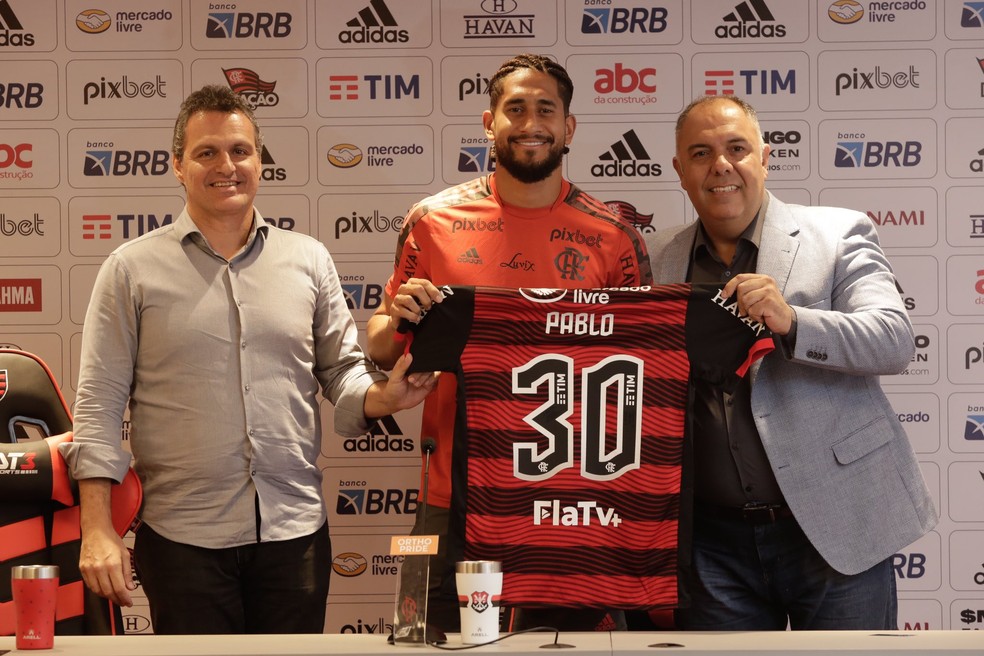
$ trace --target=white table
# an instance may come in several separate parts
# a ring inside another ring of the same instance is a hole
[[[688,656],[721,656],[725,654],[776,656],[888,656],[971,655],[984,656],[984,632],[954,630],[950,631],[896,631],[892,632],[848,631],[707,632],[670,632],[664,633],[612,632],[613,656],[650,656],[684,654]],[[684,646],[660,648],[648,646],[660,643],[673,643]]]
[[[970,656],[984,656],[984,635],[978,631],[946,631],[884,632],[759,632],[741,633],[659,632],[559,633],[559,642],[574,646],[568,649],[543,648],[555,640],[552,632],[517,635],[497,644],[480,646],[467,652],[505,654],[513,656],[658,656],[665,654],[696,656],[722,656],[726,654],[777,656]],[[55,648],[49,651],[15,652],[13,637],[0,637],[0,654],[4,649],[21,656],[289,656],[316,655],[347,656],[405,656],[448,653],[435,647],[387,644],[385,635],[277,635],[157,636],[153,635],[109,636],[58,636],[55,641]],[[460,646],[459,636],[451,633],[446,646]],[[665,643],[683,646],[656,647]]]

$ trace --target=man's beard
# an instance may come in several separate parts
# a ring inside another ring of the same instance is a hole
[[[552,143],[547,155],[542,161],[520,161],[514,154],[514,150],[507,141],[505,148],[496,147],[496,166],[505,169],[508,173],[521,182],[528,184],[536,183],[546,179],[561,165],[563,157],[567,150],[565,146],[556,147],[556,142]]]

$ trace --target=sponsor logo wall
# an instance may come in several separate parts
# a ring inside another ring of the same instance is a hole
[[[184,200],[171,170],[169,147],[174,117],[183,95],[206,83],[228,84],[254,107],[266,135],[259,208],[274,225],[314,235],[333,252],[352,313],[361,327],[380,304],[402,218],[413,201],[494,169],[480,121],[490,75],[501,61],[519,51],[545,52],[567,66],[574,80],[578,128],[564,173],[646,232],[695,219],[671,165],[675,116],[693,96],[742,94],[759,108],[764,137],[771,146],[770,188],[788,202],[848,206],[869,214],[897,271],[900,291],[915,324],[918,349],[907,371],[883,381],[919,455],[942,516],[938,529],[893,557],[901,598],[901,629],[984,629],[984,303],[984,2],[977,0],[366,0],[207,1],[203,0],[0,0],[0,345],[34,351],[50,365],[70,401],[74,398],[82,323],[97,267],[114,247],[176,219]],[[380,422],[364,437],[346,440],[331,436],[332,408],[324,403],[325,440],[321,465],[336,554],[325,629],[329,632],[378,633],[389,630],[399,559],[388,556],[388,536],[408,532],[419,498],[419,409]],[[151,632],[145,603],[126,611],[129,632]]]

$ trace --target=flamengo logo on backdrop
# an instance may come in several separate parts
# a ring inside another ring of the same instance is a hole
[[[261,80],[257,73],[247,68],[239,67],[230,69],[221,69],[231,89],[242,97],[249,107],[254,110],[260,107],[272,107],[279,104],[279,96],[274,92],[277,82],[268,82]]]
[[[661,165],[657,163],[647,163],[651,158],[635,131],[631,130],[623,134],[621,139],[611,145],[610,150],[600,155],[598,159],[603,163],[596,164],[591,167],[591,174],[595,177],[644,177],[661,175]]]
[[[341,43],[407,43],[409,39],[409,34],[407,30],[400,29],[396,20],[383,0],[371,0],[369,5],[358,12],[358,16],[346,22],[346,27],[353,29],[340,31],[338,36]]]
[[[485,39],[514,38],[518,37],[531,38],[535,37],[534,20],[535,14],[512,14],[518,7],[517,0],[481,0],[481,8],[484,14],[467,14],[462,17],[464,22],[464,39]]]
[[[628,222],[641,233],[648,233],[655,232],[655,228],[652,225],[654,214],[643,214],[637,210],[634,204],[627,201],[617,200],[605,201],[607,208],[615,215]]]
[[[980,28],[984,27],[984,2],[965,2],[962,9],[960,23],[961,27],[970,28]]]
[[[42,279],[0,279],[0,312],[42,312]]]
[[[663,7],[634,7],[630,8],[622,7],[612,8],[585,8],[582,18],[581,27],[581,32],[585,34],[661,33],[667,29],[668,10]]]
[[[786,26],[780,23],[776,23],[776,19],[764,0],[747,0],[735,6],[734,11],[726,15],[723,19],[724,24],[717,26],[714,31],[716,37],[722,39],[735,38],[739,39],[764,37],[769,38],[781,38],[786,36]]]
[[[35,34],[25,31],[23,26],[7,0],[0,0],[0,46],[25,46],[29,47],[35,45]]]
[[[269,13],[264,11],[255,13],[209,13],[207,17],[205,36],[209,38],[231,39],[248,38],[287,38],[291,33],[292,14],[285,12]]]
[[[791,94],[796,94],[796,69],[789,69],[784,73],[779,70],[705,70],[705,95],[732,95],[736,93],[747,96],[756,95],[774,95],[784,92]]]

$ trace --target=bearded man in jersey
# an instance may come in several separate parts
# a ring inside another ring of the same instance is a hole
[[[438,286],[450,284],[522,287],[586,288],[635,286],[652,281],[645,245],[633,227],[613,214],[605,205],[562,178],[561,163],[575,132],[576,119],[569,111],[574,87],[564,67],[543,56],[523,54],[505,61],[489,81],[490,107],[482,116],[486,135],[494,144],[496,172],[447,189],[416,204],[407,215],[397,245],[394,272],[386,285],[384,302],[367,324],[368,352],[376,363],[386,368],[396,362],[405,345],[394,337],[401,319],[417,322],[432,305],[443,300]],[[446,374],[425,403],[421,437],[436,437],[437,448],[431,459],[425,523],[419,510],[413,534],[441,535],[439,555],[432,559],[427,622],[446,631],[458,631],[458,601],[454,586],[453,563],[446,562],[447,532],[451,494],[451,461],[456,402],[456,380]],[[545,610],[519,612],[516,627],[545,623],[561,628],[610,630],[625,623],[619,613],[565,610],[554,613]]]

